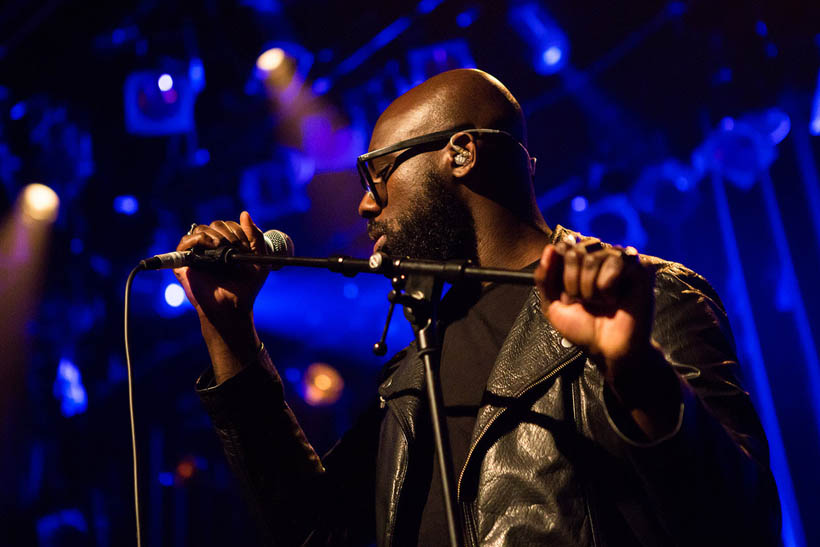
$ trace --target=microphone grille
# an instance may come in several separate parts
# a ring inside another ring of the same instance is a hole
[[[286,234],[278,230],[269,230],[264,233],[264,238],[269,249],[273,255],[282,256],[294,256],[294,245],[292,239]]]

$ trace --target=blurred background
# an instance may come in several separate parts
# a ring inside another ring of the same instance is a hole
[[[383,3],[274,0],[10,1],[0,4],[0,480],[0,542],[4,545],[128,545],[134,543],[127,393],[122,334],[124,279],[142,257],[172,250],[191,223],[234,218],[246,208],[263,229],[278,228],[293,236],[298,256],[369,255],[371,246],[355,208],[361,195],[354,158],[366,150],[371,125],[390,100],[435,73],[458,67],[479,67],[497,76],[518,97],[529,119],[530,151],[538,157],[537,194],[547,221],[684,263],[709,278],[724,298],[734,329],[745,381],[766,429],[784,515],[783,539],[787,546],[819,545],[820,371],[817,351],[820,250],[820,11],[814,1],[633,1],[629,2],[420,0]],[[170,271],[142,273],[134,283],[131,328],[145,545],[254,545],[255,534],[192,385],[208,361],[195,316]],[[284,376],[291,403],[317,449],[324,452],[372,398],[383,359],[371,354],[387,313],[387,279],[292,269],[273,272],[257,304],[257,323]],[[413,337],[399,313],[387,338],[392,353]]]

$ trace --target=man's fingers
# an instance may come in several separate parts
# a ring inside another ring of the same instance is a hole
[[[606,257],[601,265],[599,274],[596,281],[596,287],[599,292],[606,295],[610,295],[614,293],[617,287],[618,281],[623,271],[624,265],[624,261],[622,255],[618,254],[611,254]]]
[[[228,243],[232,245],[243,246],[248,246],[247,238],[236,223],[231,222],[235,227],[231,226],[224,221],[218,220],[211,223],[210,227],[225,238]]]
[[[585,300],[591,300],[596,294],[596,283],[602,263],[606,255],[605,250],[590,254],[584,254],[581,260],[581,265],[579,283],[580,296]]]
[[[211,230],[207,227],[199,225],[195,228],[194,233],[184,235],[181,239],[177,247],[176,251],[184,251],[194,247],[215,248],[224,243],[224,238],[218,233]]]
[[[564,266],[562,279],[565,293],[569,297],[573,299],[580,296],[580,290],[579,285],[581,268],[580,263],[583,258],[576,247],[571,247],[563,255]]]
[[[243,233],[248,240],[251,251],[258,254],[267,254],[268,250],[267,245],[264,244],[264,235],[261,230],[253,221],[250,215],[247,211],[243,211],[240,215],[240,227]]]
[[[534,274],[536,284],[541,292],[542,299],[547,303],[559,299],[563,288],[562,284],[563,258],[553,245],[547,245],[543,250],[540,262]]]

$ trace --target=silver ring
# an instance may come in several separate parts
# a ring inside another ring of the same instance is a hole
[[[196,222],[192,223],[186,235],[192,235],[194,230],[198,225]]]

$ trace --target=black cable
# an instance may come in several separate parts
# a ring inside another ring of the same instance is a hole
[[[134,412],[133,395],[133,377],[131,363],[129,343],[129,334],[128,323],[130,294],[133,281],[137,273],[145,269],[143,264],[139,264],[130,273],[127,279],[125,287],[124,310],[124,337],[127,372],[129,405],[133,468],[135,521],[136,525],[136,543],[137,547],[141,547],[141,539],[140,508],[138,490],[138,469]]]

